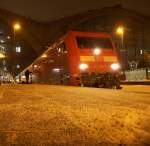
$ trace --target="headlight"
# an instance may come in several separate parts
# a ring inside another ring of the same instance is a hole
[[[112,70],[116,70],[120,69],[120,65],[116,63],[112,64],[111,63],[111,68]]]
[[[94,55],[99,55],[101,52],[102,51],[98,48],[95,48],[94,51]]]
[[[80,70],[86,70],[88,67],[88,65],[84,63],[83,63],[79,65]]]

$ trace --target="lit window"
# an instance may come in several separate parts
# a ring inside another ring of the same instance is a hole
[[[18,65],[17,63],[16,68],[19,69],[20,67],[19,63]]]
[[[143,54],[143,50],[141,48],[140,52],[141,56]]]
[[[16,47],[16,52],[19,53],[21,52],[21,47],[19,46]]]

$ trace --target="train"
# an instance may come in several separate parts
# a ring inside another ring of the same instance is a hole
[[[88,32],[74,31],[70,31],[60,40],[56,43],[49,47],[47,51],[42,54],[37,60],[33,62],[29,69],[32,70],[33,74],[32,80],[36,79],[35,83],[36,82],[46,83],[51,84],[64,85],[83,86],[94,87],[115,88],[120,89],[120,83],[121,67],[119,63],[117,52],[116,48],[109,33],[99,32]]]

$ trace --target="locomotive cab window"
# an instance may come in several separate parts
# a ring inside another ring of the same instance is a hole
[[[78,47],[78,48],[82,49],[86,48],[91,49],[93,49],[97,47],[104,49],[112,49],[113,47],[112,48],[112,43],[110,39],[108,38],[103,38],[89,37],[77,37],[76,39]]]

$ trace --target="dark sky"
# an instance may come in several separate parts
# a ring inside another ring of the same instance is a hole
[[[123,5],[123,7],[133,9],[139,12],[150,16],[150,0],[0,0],[0,8],[4,8],[14,12],[33,19],[40,21],[52,21],[63,17],[70,16],[77,13],[87,11],[85,10],[94,9],[98,9],[102,8],[106,6],[112,6],[119,3]]]

